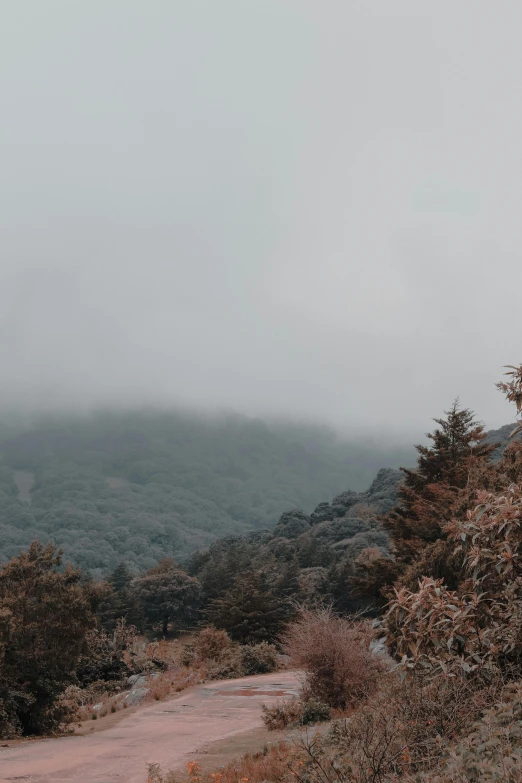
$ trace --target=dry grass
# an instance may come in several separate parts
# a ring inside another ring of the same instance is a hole
[[[85,705],[79,708],[75,722],[79,724],[89,720],[97,720],[119,711],[128,708],[125,699],[125,693],[121,693],[114,696],[107,695],[103,697],[94,705]]]
[[[153,700],[160,701],[184,690],[189,687],[203,683],[207,680],[207,673],[205,667],[201,666],[199,667],[180,667],[173,670],[162,673],[157,677],[148,681],[146,686],[150,689],[148,699]]]
[[[203,773],[197,763],[191,762],[187,765],[187,774],[182,777],[173,773],[162,774],[158,765],[152,765],[149,769],[148,783],[205,783],[260,783],[269,781],[271,783],[284,783],[295,779],[295,775],[304,764],[302,751],[294,745],[283,742],[254,754],[247,754],[236,761],[229,764],[217,772],[211,773]]]

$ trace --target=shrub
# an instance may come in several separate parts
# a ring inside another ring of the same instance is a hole
[[[333,708],[344,709],[366,697],[373,692],[385,667],[383,660],[370,652],[369,646],[373,633],[368,622],[337,617],[329,607],[316,610],[302,609],[297,620],[290,624],[283,638],[283,648],[295,664],[304,670],[304,695],[318,699]]]
[[[270,730],[281,730],[292,724],[296,724],[300,719],[302,712],[302,703],[298,698],[294,698],[282,702],[278,702],[274,705],[270,707],[262,704],[262,711],[263,721],[266,727]]]
[[[246,645],[241,648],[241,666],[243,674],[247,676],[252,675],[272,672],[277,670],[278,664],[278,655],[275,646],[266,642],[262,642],[254,645]]]
[[[285,626],[288,620],[293,614],[293,607],[289,599],[283,583],[283,576],[253,571],[237,577],[229,589],[210,602],[207,612],[208,619],[218,627],[226,630],[234,641],[242,643],[255,643],[274,640]]]
[[[263,722],[269,730],[281,730],[291,726],[301,726],[310,725],[330,720],[331,714],[330,707],[316,699],[308,699],[303,701],[295,697],[294,698],[278,703],[270,707],[262,705]]]
[[[522,683],[518,683],[505,689],[501,699],[486,712],[481,719],[474,724],[468,736],[449,752],[445,769],[439,774],[422,776],[425,783],[467,783],[471,781],[478,783],[499,783],[503,782],[518,783],[522,780]]]
[[[205,662],[211,660],[218,660],[226,653],[230,650],[233,644],[227,632],[224,630],[210,626],[202,629],[198,636],[194,647],[194,651],[197,658]]]
[[[499,695],[500,682],[485,686],[480,680],[468,680],[462,676],[451,677],[443,675],[433,680],[413,676],[402,682],[397,672],[392,672],[383,677],[382,688],[347,720],[335,721],[328,733],[302,737],[300,745],[304,753],[305,765],[300,778],[311,783],[394,783],[399,780],[420,783],[419,775],[442,764],[449,748]],[[431,777],[427,776],[423,781],[432,783]]]
[[[76,675],[82,687],[86,687],[95,682],[102,681],[121,680],[134,673],[134,669],[126,662],[124,652],[115,642],[114,636],[109,636],[104,630],[92,629],[87,632],[83,654],[76,669]]]
[[[193,685],[201,684],[206,678],[206,672],[204,668],[192,669],[186,667],[182,667],[169,671],[160,673],[157,677],[148,681],[147,686],[149,689],[149,698],[160,701]]]
[[[243,676],[241,650],[239,646],[234,646],[223,654],[219,659],[208,664],[207,669],[209,679],[233,679]]]
[[[182,666],[188,667],[195,663],[197,658],[197,654],[194,645],[188,645],[183,645],[183,646],[179,656],[179,660]]]
[[[301,704],[301,714],[299,718],[299,724],[305,726],[331,720],[331,710],[329,706],[316,699],[309,699]]]
[[[460,552],[463,563],[463,580],[457,591],[449,591],[441,581],[426,577],[421,580],[417,593],[404,589],[396,590],[386,618],[388,640],[408,668],[438,669],[458,660],[466,672],[480,668],[495,671],[499,668],[520,673],[522,637],[522,567],[519,562],[519,555],[522,551],[522,487],[513,485],[499,494],[480,492],[477,506],[462,520],[457,520],[448,527],[449,539]]]
[[[458,662],[467,673],[481,669],[491,672],[504,671],[517,678],[522,670],[522,567],[520,557],[522,553],[522,486],[515,483],[502,487],[501,483],[516,468],[518,450],[511,449],[507,456],[507,472],[502,460],[496,471],[496,493],[483,488],[477,492],[475,506],[443,527],[443,531],[461,564],[455,590],[449,590],[442,580],[427,576],[420,580],[418,592],[403,588],[396,590],[386,618],[388,640],[407,668],[434,672]],[[522,366],[508,373],[512,380],[499,386],[509,400],[516,403],[518,416],[522,413]],[[514,434],[522,428],[518,424]]]

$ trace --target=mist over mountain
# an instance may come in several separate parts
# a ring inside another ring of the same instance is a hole
[[[360,439],[343,439],[325,427],[288,422],[270,423],[237,415],[196,416],[181,412],[144,412],[108,412],[79,416],[41,418],[25,425],[4,424],[0,432],[0,557],[6,561],[35,539],[54,542],[64,549],[67,559],[95,573],[104,573],[124,560],[137,570],[148,567],[165,556],[183,557],[223,536],[274,527],[282,513],[299,507],[308,513],[344,490],[365,490],[380,468],[412,464],[414,448]]]
[[[191,404],[206,409],[225,407],[253,416],[280,415],[325,421],[350,433],[388,430],[413,442],[426,427],[426,417],[446,409],[455,395],[495,427],[510,419],[508,406],[493,389],[503,364],[515,361],[520,347],[519,308],[506,306],[506,285],[520,279],[521,113],[518,102],[520,5],[512,2],[501,26],[496,3],[475,0],[471,36],[469,4],[421,3],[411,0],[371,3],[330,0],[328,14],[317,0],[157,2],[118,0],[96,4],[30,0],[3,4],[0,51],[3,116],[1,129],[0,406],[47,410],[84,410],[90,407]]]

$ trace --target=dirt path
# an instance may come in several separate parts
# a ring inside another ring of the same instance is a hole
[[[0,783],[17,780],[35,783],[145,783],[148,763],[159,762],[164,769],[174,768],[193,758],[196,752],[204,750],[209,744],[261,726],[261,703],[270,704],[297,692],[297,679],[291,671],[211,683],[191,689],[175,698],[143,708],[125,717],[111,728],[86,736],[68,737],[31,742],[0,750]]]

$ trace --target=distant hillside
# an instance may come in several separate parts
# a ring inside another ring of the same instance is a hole
[[[182,413],[105,413],[82,417],[47,420],[16,430],[0,427],[0,560],[8,559],[34,539],[52,540],[64,548],[67,559],[100,574],[124,559],[136,569],[148,567],[164,556],[183,557],[223,536],[274,527],[282,513],[298,507],[308,513],[320,503],[345,490],[366,490],[380,467],[396,467],[414,462],[414,449],[382,447],[360,441],[344,442],[326,428],[293,424],[272,424],[239,416],[199,417]]]
[[[504,426],[496,430],[490,430],[487,434],[486,442],[491,443],[498,443],[499,447],[494,453],[494,457],[499,458],[503,450],[510,441],[510,436],[516,426],[515,422]],[[522,436],[517,434],[513,439],[517,439]]]
[[[222,596],[237,579],[241,579],[246,570],[269,572],[274,583],[290,568],[294,580],[293,593],[301,600],[314,600],[319,597],[336,604],[337,608],[353,611],[362,608],[365,603],[351,595],[350,579],[354,573],[354,564],[359,555],[369,548],[390,554],[389,534],[383,529],[379,516],[391,510],[399,500],[399,489],[405,474],[395,469],[381,469],[366,492],[359,493],[349,490],[338,495],[330,502],[321,502],[310,515],[296,509],[283,513],[277,524],[270,530],[253,532],[243,536],[230,536],[219,540],[190,559],[188,566],[190,573],[200,579],[207,599],[211,600]]]

